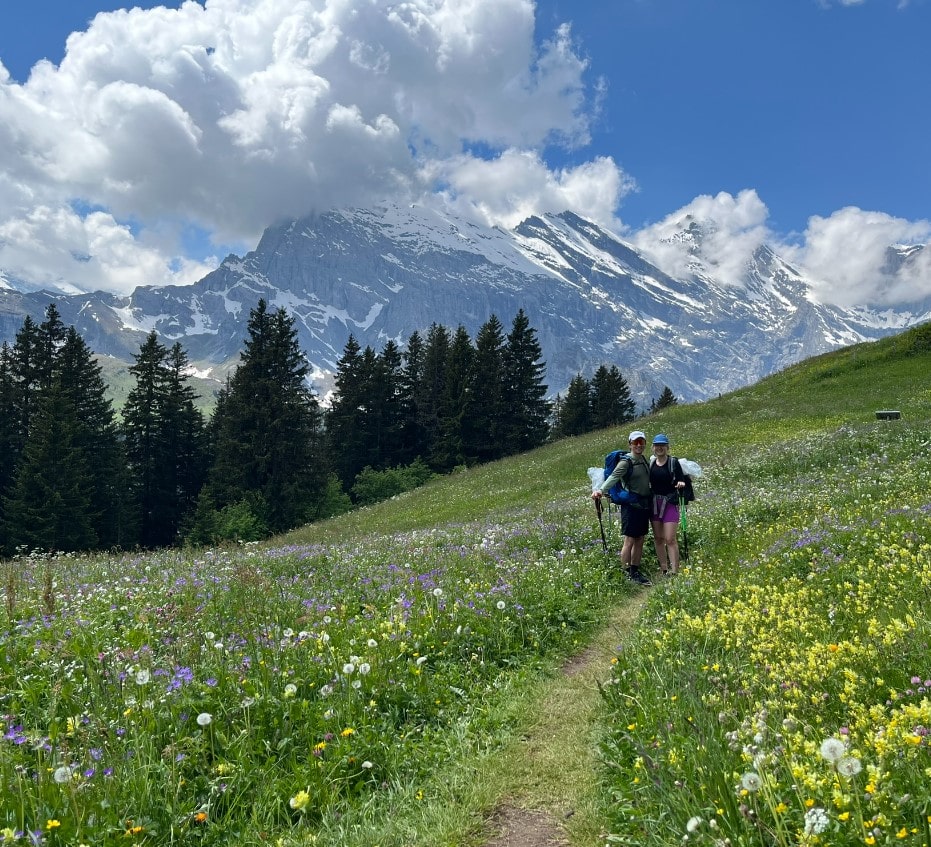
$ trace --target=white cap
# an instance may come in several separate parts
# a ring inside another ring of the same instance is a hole
[[[628,441],[630,443],[637,439],[642,439],[646,442],[646,436],[644,432],[637,430],[631,432],[629,436]]]

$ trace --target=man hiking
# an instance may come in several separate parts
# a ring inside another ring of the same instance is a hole
[[[619,484],[631,494],[636,495],[634,503],[621,503],[621,525],[624,538],[620,557],[630,580],[641,585],[650,585],[651,581],[640,570],[643,546],[650,524],[650,465],[644,454],[646,439],[644,432],[635,429],[629,436],[630,455],[620,459],[614,469],[601,486],[592,492],[592,498],[597,501],[615,484]]]

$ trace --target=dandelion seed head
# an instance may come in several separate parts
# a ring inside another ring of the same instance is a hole
[[[63,784],[70,782],[73,777],[72,769],[66,764],[55,769],[53,776],[54,783]]]
[[[212,714],[205,712],[203,712],[197,715],[196,721],[199,726],[204,727],[209,726],[212,722]]]
[[[745,790],[751,792],[758,791],[762,786],[762,779],[756,772],[750,771],[744,774],[741,779],[741,787]]]
[[[846,752],[846,746],[842,740],[833,737],[829,737],[822,742],[820,746],[820,754],[828,762],[836,763]]]
[[[862,769],[861,761],[855,757],[845,755],[839,759],[835,765],[838,773],[847,778],[850,778],[859,774]]]

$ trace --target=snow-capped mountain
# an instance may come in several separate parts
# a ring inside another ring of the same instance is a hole
[[[473,338],[491,314],[496,314],[507,331],[519,308],[524,310],[542,345],[551,394],[563,391],[577,372],[589,377],[600,364],[616,364],[644,405],[667,385],[682,400],[702,399],[747,384],[800,359],[844,345],[885,335],[931,316],[931,303],[922,314],[838,309],[811,302],[807,280],[765,246],[756,250],[738,285],[725,285],[696,257],[686,278],[673,279],[616,236],[572,213],[529,218],[512,231],[479,226],[424,207],[388,205],[378,209],[334,211],[268,227],[256,249],[243,257],[230,256],[199,282],[187,287],[143,286],[124,298],[104,293],[60,295],[0,289],[0,339],[12,340],[26,313],[40,320],[48,302],[55,301],[66,324],[74,324],[93,350],[129,361],[151,329],[167,344],[179,340],[200,372],[210,369],[219,377],[239,358],[249,311],[261,299],[294,315],[300,343],[314,369],[316,387],[324,391],[350,334],[378,352],[389,338],[403,346],[414,330],[426,331],[433,322],[455,329],[461,323]],[[696,241],[703,236],[701,223],[685,220],[679,237]]]

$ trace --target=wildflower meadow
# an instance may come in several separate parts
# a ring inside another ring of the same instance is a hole
[[[507,519],[359,538],[350,543],[162,553],[124,558],[23,557],[4,563],[6,625],[0,652],[0,780],[0,842],[74,845],[137,844],[251,844],[311,841],[352,808],[403,783],[423,787],[447,762],[451,736],[495,723],[497,691],[522,670],[577,649],[616,590],[594,550],[579,552],[579,538],[588,538],[587,514],[521,509]]]
[[[930,845],[931,841],[931,631],[927,614],[931,597],[931,445],[926,427],[863,423],[826,429],[763,446],[764,436],[728,446],[728,462],[717,467],[706,487],[692,555],[683,575],[654,593],[635,640],[625,645],[605,691],[613,719],[602,745],[609,794],[610,843],[648,845],[683,843],[706,845]]]
[[[116,556],[24,555],[3,563],[0,652],[0,843],[18,845],[254,845],[339,847],[469,847],[483,843],[474,818],[438,828],[438,814],[462,801],[468,779],[482,779],[476,761],[523,731],[515,716],[519,702],[583,648],[632,590],[617,568],[618,526],[609,522],[604,550],[585,471],[623,441],[627,429],[596,432],[429,483],[415,491],[266,543]],[[637,422],[637,428],[670,434],[673,454],[697,461],[706,469],[682,536],[690,551],[682,573],[649,589],[634,635],[618,636],[616,660],[603,669],[600,724],[580,734],[598,742],[580,751],[600,777],[601,844],[784,847],[791,845],[931,845],[931,534],[930,337],[926,332],[830,354],[711,403],[674,407]],[[890,397],[903,400],[900,421],[873,420]]]

